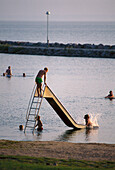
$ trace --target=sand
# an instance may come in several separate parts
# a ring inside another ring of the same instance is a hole
[[[54,158],[63,159],[72,159],[81,160],[100,161],[106,160],[109,161],[115,161],[115,144],[108,144],[90,143],[74,143],[64,142],[46,141],[18,141],[20,142],[14,141],[0,140],[0,155],[19,155],[23,156],[42,157]]]

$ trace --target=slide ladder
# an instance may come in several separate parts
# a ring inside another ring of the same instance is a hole
[[[37,124],[37,118],[39,114],[41,105],[42,103],[43,98],[45,98],[50,105],[55,111],[65,124],[69,127],[71,127],[75,129],[82,129],[86,128],[86,125],[81,124],[77,124],[74,119],[73,119],[69,113],[58,99],[52,91],[47,85],[43,85],[43,88],[41,92],[42,94],[42,98],[38,97],[37,89],[37,85],[35,85],[32,92],[29,103],[26,115],[26,123],[24,131],[25,134],[27,128],[31,128],[33,131],[33,135]]]
[[[38,97],[37,89],[37,85],[35,84],[33,89],[31,95],[28,106],[26,114],[26,122],[24,130],[24,133],[26,133],[27,128],[33,129],[32,130],[33,135],[34,133],[34,131],[36,127],[37,122],[37,118],[39,114],[41,105],[42,104],[44,89],[45,91],[45,86],[44,84],[40,95],[41,96],[42,94],[42,97]]]

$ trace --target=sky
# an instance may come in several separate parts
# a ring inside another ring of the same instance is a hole
[[[45,21],[46,19],[46,11],[50,11],[50,16],[49,16],[51,21],[115,21],[115,0],[0,0],[0,20],[3,21]]]

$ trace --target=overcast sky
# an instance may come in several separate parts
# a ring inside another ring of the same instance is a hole
[[[45,21],[46,19],[46,14],[45,16],[46,11],[50,11],[51,12],[50,16],[50,20],[53,21],[115,21],[115,0],[0,0],[0,20],[8,20],[13,21],[11,20],[20,21]]]

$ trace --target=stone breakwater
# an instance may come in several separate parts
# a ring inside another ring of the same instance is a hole
[[[38,42],[39,43],[26,42],[8,41],[0,41],[0,53],[20,54],[38,55],[54,56],[58,56],[75,57],[85,57],[102,58],[115,58],[115,45],[105,45],[101,44],[97,45],[93,44],[80,44],[70,43],[66,44],[60,43],[49,43],[48,47],[47,44],[48,43],[44,43]]]

